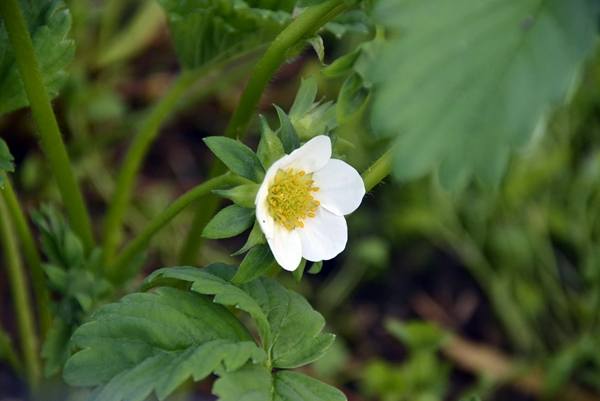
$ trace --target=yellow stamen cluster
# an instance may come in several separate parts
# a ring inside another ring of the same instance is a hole
[[[267,197],[269,213],[274,220],[291,231],[297,227],[304,228],[304,221],[307,217],[314,218],[320,202],[314,199],[310,192],[317,192],[320,187],[313,187],[312,174],[307,174],[303,171],[294,174],[293,168],[286,172],[281,169],[277,171],[274,182],[269,188]]]

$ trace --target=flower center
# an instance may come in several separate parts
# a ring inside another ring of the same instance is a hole
[[[307,174],[303,171],[294,174],[294,169],[286,171],[279,169],[276,174],[274,182],[269,188],[267,198],[269,209],[269,213],[274,220],[291,231],[297,227],[303,228],[304,224],[302,220],[315,217],[315,213],[320,202],[314,199],[310,192],[317,192],[320,187],[311,187],[315,180],[312,180],[312,174]]]

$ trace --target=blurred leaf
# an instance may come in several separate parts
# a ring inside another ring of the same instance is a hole
[[[415,349],[429,348],[438,349],[448,339],[448,335],[438,328],[435,324],[423,321],[402,322],[394,319],[388,319],[385,323],[386,330],[397,339],[401,341],[409,347]]]
[[[294,2],[285,0],[273,1],[211,0],[159,0],[167,14],[177,55],[180,62],[185,68],[194,69],[214,60],[225,60],[254,49],[273,40],[276,36],[291,20],[290,14],[294,6]],[[260,8],[268,5],[269,9]]]
[[[338,58],[333,62],[327,66],[321,69],[321,73],[325,76],[329,78],[336,78],[341,77],[351,72],[353,68],[355,62],[361,53],[362,50],[360,45],[356,50],[352,52]]]
[[[355,73],[346,79],[346,80],[340,90],[336,109],[337,113],[337,119],[338,123],[342,124],[356,117],[361,111],[369,99],[370,91],[365,87],[363,78],[359,74]]]
[[[260,277],[263,273],[267,271],[275,259],[268,244],[260,244],[253,247],[248,253],[244,259],[235,275],[231,281],[234,284],[242,284]]]
[[[5,141],[0,138],[0,189],[3,189],[6,183],[5,180],[5,173],[10,172],[14,172],[14,166],[13,162],[14,158],[11,153]]]
[[[201,380],[215,370],[224,367],[224,371],[234,371],[243,366],[249,359],[258,364],[265,360],[265,355],[242,324],[223,306],[213,303],[208,297],[192,292],[185,292],[173,288],[163,287],[156,290],[154,294],[142,293],[128,295],[118,303],[107,305],[94,314],[93,321],[79,327],[73,337],[74,343],[83,349],[68,360],[62,376],[69,385],[87,387],[100,386],[92,395],[93,400],[143,400],[154,390],[159,399],[164,399],[191,376],[196,381]]]
[[[19,4],[26,22],[33,44],[43,81],[50,99],[56,97],[59,89],[67,79],[67,74],[63,70],[70,63],[74,56],[74,42],[66,38],[71,25],[71,17],[69,11],[60,0],[47,1],[43,0],[20,0]],[[23,87],[18,68],[8,41],[7,33],[0,19],[0,114],[8,112],[28,105],[29,101]]]
[[[310,139],[317,135],[328,135],[330,130],[334,129],[337,125],[335,106],[331,101],[322,103],[322,100],[315,101],[317,90],[317,81],[313,75],[303,80],[297,94],[294,103],[290,109],[289,116],[289,120],[299,139],[305,141]]]
[[[45,359],[44,372],[46,377],[50,377],[58,373],[71,355],[75,347],[71,340],[74,328],[67,324],[63,319],[55,318],[53,321],[53,326],[49,331],[43,345],[41,355]]]
[[[255,220],[254,209],[247,208],[235,205],[230,205],[217,213],[205,227],[202,234],[205,238],[215,239],[232,237],[241,233],[250,227]]]
[[[321,64],[324,64],[324,52],[325,52],[323,40],[318,34],[307,39],[306,40],[313,48],[315,51]]]
[[[302,296],[283,287],[274,280],[263,276],[246,284],[234,285],[229,283],[235,273],[235,267],[217,263],[201,270],[189,267],[178,267],[158,270],[147,278],[142,285],[142,290],[148,290],[156,285],[161,285],[161,280],[171,278],[192,282],[191,290],[208,295],[215,295],[214,302],[228,306],[232,306],[250,313],[255,322],[263,343],[273,367],[278,368],[292,368],[304,365],[319,359],[334,340],[334,335],[321,333],[325,322],[322,316],[314,310]]]
[[[399,137],[392,169],[400,179],[410,179],[423,175],[439,166],[442,180],[448,185],[457,185],[473,173],[485,182],[494,184],[504,175],[510,147],[521,146],[528,142],[536,126],[550,108],[563,102],[583,60],[590,54],[596,40],[597,8],[593,1],[527,0],[522,1],[498,0],[479,2],[460,0],[449,3],[443,0],[381,0],[375,5],[374,16],[385,26],[402,34],[390,41],[370,70],[369,77],[378,84],[378,93],[374,100],[372,121],[377,131]]]
[[[261,183],[264,177],[265,171],[260,161],[254,152],[247,146],[236,140],[224,137],[208,137],[203,140],[213,153],[234,173],[257,183]]]
[[[338,390],[324,383],[299,373],[288,371],[279,371],[272,376],[263,366],[249,364],[233,373],[225,374],[214,383],[213,393],[218,396],[220,401],[345,401],[346,397]]]

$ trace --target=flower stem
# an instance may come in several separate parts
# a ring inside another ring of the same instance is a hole
[[[256,65],[242,94],[239,102],[225,131],[224,136],[231,138],[243,138],[252,117],[268,84],[281,65],[286,59],[286,53],[299,41],[303,38],[312,36],[326,23],[351,5],[345,0],[330,0],[321,4],[308,8],[283,30],[271,44]],[[180,256],[180,264],[193,265],[202,241],[201,233],[204,227],[218,209],[219,199],[213,195],[202,200],[198,206],[196,215]],[[222,163],[217,161],[212,167],[209,177],[216,177],[226,171],[225,167]]]
[[[250,182],[243,178],[228,173],[217,177],[216,177],[198,186],[184,194],[175,201],[165,210],[151,221],[149,225],[136,237],[129,243],[120,255],[116,258],[109,275],[109,279],[115,283],[127,278],[127,273],[129,272],[128,265],[148,244],[156,232],[166,225],[170,221],[180,212],[192,203],[205,196],[213,190],[227,186],[245,184]]]
[[[115,192],[111,200],[105,220],[103,232],[103,239],[102,243],[104,257],[108,267],[110,266],[114,256],[121,237],[121,225],[126,208],[129,203],[134,185],[134,179],[151,144],[158,134],[161,125],[181,96],[194,82],[207,72],[206,68],[193,71],[184,71],[172,84],[168,92],[153,109],[140,130],[136,135],[126,155],[117,179]],[[109,275],[115,273],[109,271]]]
[[[36,335],[31,301],[29,295],[29,289],[27,283],[26,276],[15,239],[9,213],[4,200],[0,198],[0,241],[3,251],[14,305],[25,372],[29,384],[34,387],[38,384],[41,374],[41,364],[38,354],[38,339]]]
[[[20,74],[41,139],[42,145],[61,194],[64,205],[74,231],[80,238],[89,253],[94,247],[94,240],[88,214],[80,191],[70,166],[69,160],[47,92],[43,82],[41,72],[27,28],[17,0],[1,0],[0,5],[0,16],[3,20]]]
[[[40,325],[40,337],[44,339],[51,325],[51,314],[48,308],[50,297],[46,284],[45,276],[41,266],[40,258],[32,235],[26,220],[20,207],[19,202],[7,176],[4,172],[6,185],[1,193],[8,210],[9,214],[12,218],[18,238],[22,248],[25,260],[28,266],[33,285],[36,301]]]
[[[392,153],[394,148],[391,147],[378,159],[366,170],[361,175],[363,179],[365,186],[366,191],[369,192],[391,172],[391,161]]]

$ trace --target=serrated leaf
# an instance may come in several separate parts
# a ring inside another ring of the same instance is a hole
[[[300,147],[300,145],[297,133],[288,116],[279,106],[275,105],[274,106],[276,109],[281,125],[280,129],[281,141],[283,145],[284,150],[286,154],[290,154],[294,150]]]
[[[178,267],[158,270],[147,278],[142,285],[142,290],[147,290],[161,283],[165,279],[177,279],[192,282],[191,290],[204,294],[215,295],[214,302],[229,306],[234,306],[249,313],[253,317],[272,366],[278,368],[291,368],[301,366],[319,359],[334,340],[334,335],[321,333],[325,322],[322,316],[314,310],[304,298],[295,292],[286,289],[274,280],[263,276],[251,282],[240,285],[234,285],[229,282],[235,274],[235,267],[219,264],[214,264],[204,269],[197,269],[189,267]]]
[[[7,145],[4,140],[0,138],[0,189],[3,189],[6,183],[5,180],[5,173],[14,172],[14,163],[13,165],[14,158],[11,153]]]
[[[233,173],[257,183],[261,183],[264,177],[265,171],[260,161],[254,152],[247,146],[236,140],[224,137],[208,137],[203,139],[211,150]]]
[[[235,205],[230,205],[217,213],[204,229],[202,235],[206,238],[215,239],[232,237],[241,233],[250,227],[255,220],[254,209],[245,208]]]
[[[259,184],[243,184],[228,190],[212,190],[216,195],[232,200],[235,204],[241,207],[248,208],[255,208],[255,199],[259,188]]]
[[[275,260],[268,244],[261,244],[253,247],[248,253],[240,265],[240,267],[231,281],[234,284],[243,284],[259,277],[268,270],[271,265]]]
[[[359,114],[369,99],[370,92],[364,85],[364,81],[358,73],[355,73],[348,77],[339,92],[336,110],[338,123],[342,124],[347,121],[351,120]]]
[[[285,155],[283,145],[281,141],[269,126],[263,115],[259,115],[261,138],[258,146],[257,155],[265,170],[266,170],[276,161]]]
[[[410,179],[421,176],[439,166],[442,171],[450,171],[445,180],[456,184],[464,181],[463,177],[474,173],[485,182],[494,184],[503,176],[511,148],[521,146],[528,142],[537,124],[548,110],[564,101],[582,62],[592,51],[597,35],[598,6],[592,1],[578,0],[567,2],[560,0],[493,0],[484,2],[431,0],[409,0],[405,1],[381,0],[375,6],[374,15],[384,26],[401,31],[402,35],[390,42],[372,67],[369,75],[378,85],[378,92],[374,99],[372,121],[376,131],[399,136],[392,168],[400,179]]]
[[[218,396],[220,401],[345,401],[346,397],[342,392],[322,382],[296,372],[286,371],[279,371],[272,376],[265,367],[249,364],[235,372],[223,375],[216,381],[213,387],[213,393]]]
[[[295,3],[289,0],[269,2],[269,9],[261,9],[265,2],[233,0],[194,0],[190,1],[176,0],[160,0],[159,2],[167,13],[174,43],[176,53],[180,63],[186,68],[191,69],[199,67],[211,61],[218,61],[230,59],[239,54],[252,50],[273,40],[291,21],[291,12]]]
[[[222,367],[227,371],[234,371],[251,359],[255,364],[263,362],[266,356],[243,325],[223,306],[214,303],[204,295],[163,287],[156,290],[154,294],[132,294],[125,297],[118,303],[107,305],[94,314],[93,321],[85,324],[76,330],[73,336],[74,343],[83,350],[71,357],[64,368],[63,377],[69,385],[89,387],[102,386],[91,395],[93,400],[144,400],[153,390],[161,401],[190,376],[197,381],[205,377],[213,371]]]
[[[50,2],[43,0],[20,0],[19,4],[24,16],[33,44],[43,81],[50,99],[54,98],[66,80],[67,75],[64,69],[73,59],[75,50],[73,41],[66,38],[71,25],[71,19],[69,11],[65,7],[62,1],[56,0]],[[0,20],[0,114],[24,107],[29,104],[14,57],[10,48],[6,31]]]

